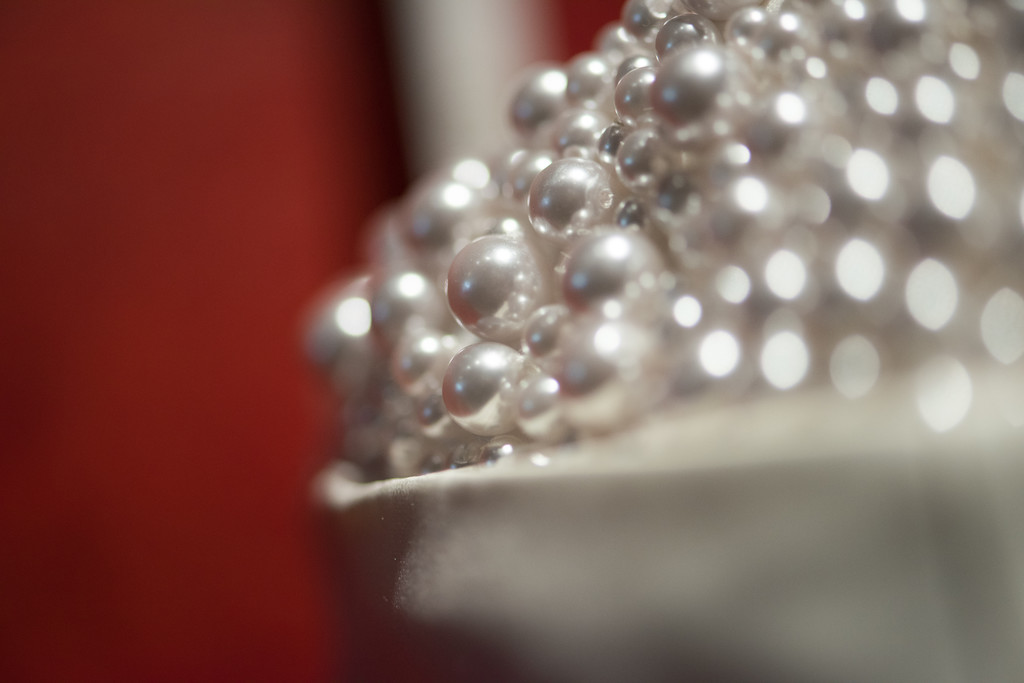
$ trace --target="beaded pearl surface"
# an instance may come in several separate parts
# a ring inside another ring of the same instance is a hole
[[[936,435],[956,430],[976,404],[986,367],[1019,379],[1024,360],[1024,15],[1014,2],[890,0],[630,0],[588,53],[534,70],[521,81],[508,107],[514,145],[482,160],[464,160],[420,182],[401,205],[377,221],[371,273],[334,286],[318,307],[307,335],[307,353],[343,397],[344,455],[374,476],[401,476],[482,462],[627,427],[673,405],[737,401],[784,392],[820,391],[852,404],[871,400],[885,385],[907,386],[905,404],[920,428]],[[1024,428],[1019,389],[1007,392],[996,419]]]

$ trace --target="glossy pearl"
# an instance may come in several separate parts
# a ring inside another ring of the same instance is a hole
[[[620,146],[628,131],[620,122],[614,122],[603,131],[598,140],[598,159],[605,164],[613,164]]]
[[[625,58],[618,66],[616,72],[614,81],[616,85],[628,74],[638,69],[647,68],[655,68],[657,65],[657,60],[653,54],[641,53]]]
[[[632,190],[640,192],[652,189],[662,177],[668,173],[672,164],[672,154],[664,140],[654,128],[641,128],[630,133],[622,142],[617,152],[615,162],[617,174],[622,183]]]
[[[555,375],[562,393],[566,418],[570,425],[589,433],[607,432],[618,428],[644,412],[660,397],[661,389],[657,369],[661,360],[656,348],[654,337],[648,330],[624,321],[611,321],[600,318],[586,318],[567,328],[560,343],[562,351],[560,364]]]
[[[660,253],[650,240],[639,233],[614,231],[589,236],[576,244],[570,252],[563,281],[563,295],[569,307],[578,311],[600,311],[612,317],[635,315],[649,312],[659,299],[659,281],[666,268]]]
[[[418,398],[416,406],[416,422],[423,435],[432,439],[447,439],[456,438],[467,433],[461,427],[456,424],[449,414],[445,406],[440,389]]]
[[[651,99],[652,85],[655,80],[656,70],[652,67],[642,67],[633,70],[624,75],[615,88],[615,110],[620,120],[627,125],[635,125],[650,118],[652,107]]]
[[[614,202],[610,173],[596,161],[569,158],[555,161],[538,173],[531,187],[528,204],[531,222],[539,235],[555,244],[566,244],[571,239],[587,232],[608,217]]]
[[[565,421],[564,413],[558,381],[548,375],[538,374],[525,382],[519,394],[517,423],[521,431],[531,438],[543,443],[556,443],[568,436],[569,428]]]
[[[435,329],[448,329],[451,318],[441,294],[435,285],[417,271],[400,271],[386,276],[376,283],[370,300],[372,328],[388,346],[393,346],[407,329],[419,327],[429,327]]]
[[[526,150],[517,155],[510,163],[505,182],[501,190],[506,197],[519,200],[525,199],[529,196],[530,188],[537,174],[549,166],[557,157],[553,152],[542,150]]]
[[[404,237],[415,253],[425,258],[425,262],[429,263],[450,258],[461,242],[466,239],[466,222],[480,207],[480,198],[477,191],[462,183],[450,180],[438,182],[429,182],[412,196],[406,210]]]
[[[524,327],[521,345],[523,353],[541,368],[550,368],[552,360],[557,353],[559,335],[566,324],[571,318],[571,314],[568,308],[563,304],[551,304],[541,307],[534,312],[527,321]]]
[[[579,55],[570,62],[567,68],[567,78],[566,99],[571,106],[578,106],[596,108],[602,107],[609,99],[615,73],[607,56],[599,53],[591,52]]]
[[[670,4],[670,0],[627,0],[623,7],[621,18],[622,26],[633,35],[642,40],[647,40],[651,38],[665,21]]]
[[[450,363],[443,380],[442,393],[445,406],[453,420],[460,426],[471,433],[483,436],[492,436],[508,432],[515,428],[517,413],[517,395],[520,378],[523,371],[523,356],[506,345],[493,342],[480,342],[465,347],[457,353]]]
[[[531,313],[542,304],[549,295],[548,275],[541,268],[535,256],[525,241],[501,236],[484,236],[472,242],[457,254],[449,270],[447,282],[447,296],[449,305],[457,320],[468,330],[484,339],[510,344],[517,344],[524,324]]]
[[[555,150],[563,154],[571,148],[581,148],[587,151],[595,150],[599,139],[602,133],[611,122],[610,118],[599,112],[588,110],[571,110],[562,114],[554,123],[552,140]]]
[[[458,349],[458,343],[454,337],[437,333],[426,328],[421,328],[408,331],[402,336],[392,353],[390,368],[392,377],[401,389],[410,396],[419,396],[429,392],[439,390],[441,379],[450,359]]]
[[[769,14],[763,8],[751,5],[738,10],[728,19],[724,31],[724,38],[730,43],[741,46],[749,46],[769,19]]]
[[[371,338],[370,277],[364,276],[340,282],[329,288],[315,308],[304,339],[306,355],[310,362],[322,372],[334,376],[341,381],[345,389],[356,388],[366,379],[374,356],[374,349]]]
[[[705,17],[694,13],[687,13],[669,19],[658,32],[655,42],[655,46],[658,57],[663,60],[670,54],[678,50],[706,43],[715,44],[721,42],[721,36],[718,29],[712,21]]]
[[[725,89],[727,81],[727,60],[724,52],[716,46],[702,46],[672,54],[662,63],[651,89],[651,101],[654,109],[663,120],[672,125],[681,126],[691,123],[703,115],[711,108],[719,94]]]
[[[528,77],[513,97],[511,107],[511,117],[513,125],[518,133],[524,137],[529,138],[544,124],[554,119],[566,104],[567,76],[561,68],[552,67],[537,71]]]

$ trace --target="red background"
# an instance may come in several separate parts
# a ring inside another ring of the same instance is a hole
[[[378,3],[216,0],[212,2],[1,3],[0,19],[0,681],[314,681],[335,677],[345,661],[344,639],[333,632],[308,513],[307,487],[323,443],[316,417],[314,385],[298,356],[299,313],[318,287],[357,259],[357,232],[372,209],[405,186]],[[566,41],[560,58],[587,47],[597,27],[613,17],[619,3],[564,0],[558,4]]]

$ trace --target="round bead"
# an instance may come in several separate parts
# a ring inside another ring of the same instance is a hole
[[[663,258],[656,247],[640,233],[615,231],[589,236],[574,246],[569,256],[563,281],[563,295],[569,307],[579,311],[594,310],[615,317],[649,311],[652,303],[658,300],[659,279],[666,269]]]
[[[615,198],[611,188],[611,175],[601,164],[590,160],[574,158],[568,158],[555,161],[538,173],[531,187],[528,204],[531,222],[538,234],[556,244],[565,244],[571,239],[590,230],[608,217]]]
[[[533,253],[524,241],[504,236],[484,236],[469,244],[456,255],[449,270],[447,282],[447,294],[449,305],[457,320],[471,332],[485,339],[510,344],[517,344],[528,316],[551,296],[547,274],[542,271]]]
[[[392,353],[390,369],[392,376],[400,388],[409,396],[419,396],[431,391],[439,391],[441,379],[449,361],[458,348],[455,338],[426,328],[408,330],[399,340]]]
[[[512,123],[519,134],[527,138],[532,137],[542,125],[556,117],[566,104],[567,76],[561,68],[549,67],[530,74],[513,97],[511,108]]]
[[[725,26],[724,36],[727,41],[735,45],[744,46],[750,45],[769,19],[769,13],[761,7],[749,6],[738,10],[731,16]]]
[[[616,112],[620,120],[627,125],[635,125],[648,119],[652,110],[651,94],[656,72],[653,67],[642,67],[633,70],[623,76],[616,86],[614,99]]]
[[[656,58],[652,54],[641,53],[625,58],[618,66],[616,72],[614,81],[616,85],[628,74],[635,70],[643,68],[655,68],[657,64]]]
[[[586,432],[595,433],[611,431],[634,419],[660,398],[663,390],[661,378],[657,370],[661,358],[652,332],[627,322],[588,317],[569,326],[561,339],[561,360],[555,375],[563,398],[565,414],[569,424]]]
[[[447,329],[451,319],[440,290],[418,271],[400,271],[386,276],[376,284],[371,299],[371,316],[373,328],[389,346],[395,344],[407,329],[426,326],[436,329]]]
[[[538,173],[547,167],[555,160],[556,156],[548,150],[527,150],[521,152],[511,160],[502,190],[505,196],[517,200],[525,199],[529,196],[530,188]]]
[[[581,148],[592,153],[596,148],[599,139],[602,133],[611,122],[609,118],[600,112],[585,109],[565,111],[555,122],[553,129],[553,143],[556,150],[560,153],[564,153],[571,148]]]
[[[727,81],[727,62],[724,51],[715,46],[703,46],[674,53],[663,63],[651,87],[651,100],[654,110],[669,124],[679,126],[689,124],[708,112],[718,95],[724,91]]]
[[[305,335],[305,351],[310,362],[324,373],[334,375],[343,383],[343,388],[350,389],[357,387],[367,375],[374,353],[370,334],[371,326],[370,288],[369,277],[363,276],[338,283],[329,288],[315,307]]]
[[[666,56],[678,50],[705,43],[715,44],[721,41],[720,33],[712,21],[698,14],[692,13],[687,13],[669,19],[658,32],[655,42],[655,46],[659,59],[664,60]]]
[[[442,387],[442,394],[445,406],[454,421],[465,430],[481,436],[493,436],[514,430],[517,413],[517,396],[519,383],[523,370],[523,356],[506,345],[493,342],[481,342],[464,347],[453,358],[445,374]]]
[[[550,304],[538,308],[527,321],[524,327],[522,342],[522,350],[534,363],[543,368],[549,368],[558,348],[558,339],[562,329],[572,316],[569,310],[564,304]]]
[[[622,10],[621,21],[623,27],[631,34],[642,40],[646,40],[653,36],[665,21],[671,0],[627,0]]]
[[[602,106],[610,100],[614,75],[614,71],[606,55],[594,52],[580,54],[570,62],[567,68],[567,81],[566,98],[570,105],[596,108]]]
[[[629,188],[635,191],[645,191],[653,188],[656,184],[670,169],[672,161],[670,152],[664,140],[656,130],[651,128],[641,128],[630,133],[622,142],[616,156],[615,165],[619,179]]]
[[[565,421],[558,381],[546,374],[536,374],[524,383],[519,395],[517,424],[523,433],[539,442],[554,443],[561,441],[568,435],[569,429]]]
[[[466,220],[472,217],[480,205],[480,197],[476,190],[460,182],[448,179],[437,182],[430,182],[413,193],[407,206],[405,217],[404,236],[414,253],[423,258],[427,264],[448,259],[466,238]]]

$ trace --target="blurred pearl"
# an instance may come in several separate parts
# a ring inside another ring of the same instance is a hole
[[[561,441],[569,434],[569,428],[565,421],[564,414],[558,381],[546,374],[538,374],[525,382],[519,394],[517,423],[522,432],[531,438],[544,443],[556,443]]]
[[[614,59],[621,60],[624,56],[635,53],[643,49],[642,45],[638,39],[623,27],[621,23],[616,22],[606,25],[598,34],[595,41],[595,46],[598,51]]]
[[[598,159],[605,164],[613,164],[619,148],[627,132],[626,128],[622,124],[617,122],[612,122],[601,134],[598,141]]]
[[[1015,362],[1024,355],[1024,300],[1019,293],[1008,287],[1003,287],[988,299],[980,317],[980,330],[983,343],[986,349],[998,362],[1008,365]]]
[[[619,179],[629,188],[635,191],[642,191],[650,189],[667,173],[671,165],[671,155],[664,140],[655,129],[643,128],[631,132],[622,142],[617,153],[615,165]]]
[[[706,17],[693,13],[687,13],[669,19],[658,32],[655,42],[656,51],[660,59],[664,60],[666,56],[678,50],[704,43],[717,43],[721,41],[720,33],[714,23]]]
[[[804,60],[816,46],[816,37],[801,14],[791,11],[783,11],[776,13],[769,13],[767,19],[758,29],[753,37],[754,53],[757,57],[778,63]]]
[[[656,219],[664,223],[670,222],[688,213],[694,213],[700,204],[700,195],[689,173],[677,170],[669,173],[662,177],[658,183],[654,203],[654,214]]]
[[[709,231],[718,241],[729,244],[756,232],[761,233],[777,228],[781,217],[780,208],[772,190],[761,177],[753,175],[744,175],[736,178],[728,184],[712,208],[709,219]]]
[[[643,67],[630,72],[621,79],[616,87],[614,99],[616,112],[620,121],[629,126],[648,120],[652,111],[651,96],[651,88],[655,79],[656,71],[651,67]]]
[[[869,19],[868,37],[873,48],[880,52],[893,50],[918,35],[924,30],[928,12],[925,0],[880,0]]]
[[[512,99],[511,110],[512,123],[521,136],[529,138],[545,123],[554,119],[566,104],[567,76],[561,68],[551,67],[537,71],[526,78]]]
[[[615,224],[621,228],[628,228],[632,227],[645,228],[648,222],[646,205],[635,198],[629,198],[620,203],[615,215]]]
[[[440,259],[448,259],[466,238],[466,220],[474,215],[480,205],[479,193],[466,185],[450,180],[430,183],[416,191],[411,198],[406,210],[405,238],[416,254],[426,257],[432,263]]]
[[[614,201],[610,174],[601,164],[590,160],[569,158],[556,161],[538,173],[531,187],[528,201],[531,222],[539,235],[556,244],[565,244],[571,239],[590,230],[599,223],[607,219]]]
[[[798,136],[807,121],[808,107],[804,99],[794,92],[782,92],[775,95],[755,117],[748,127],[747,140],[751,152],[769,155],[778,154],[794,139]]]
[[[724,37],[729,42],[741,46],[750,45],[768,21],[769,15],[765,9],[756,6],[747,6],[737,11],[729,18],[724,30]],[[746,3],[750,5],[754,5],[757,3]]]
[[[654,110],[669,124],[680,126],[693,122],[710,109],[718,95],[724,91],[727,81],[727,66],[724,52],[716,46],[703,46],[674,53],[663,62],[651,87],[651,100]]]
[[[469,432],[483,436],[493,436],[514,430],[517,413],[516,400],[520,378],[523,371],[523,356],[506,345],[493,342],[480,342],[466,347],[459,351],[452,360],[444,376],[442,394],[445,406],[454,421]]]
[[[603,54],[591,52],[579,55],[570,62],[567,68],[567,80],[566,97],[569,104],[573,106],[596,107],[601,107],[611,98],[614,71],[607,57]]]
[[[309,323],[306,328],[305,345],[306,356],[312,364],[324,373],[334,374],[343,384],[343,389],[353,389],[360,385],[367,375],[375,352],[370,337],[371,324],[370,289],[369,276],[342,281],[330,287],[315,307]]]
[[[555,121],[553,131],[553,140],[556,151],[563,153],[571,147],[580,147],[590,150],[594,150],[602,133],[611,122],[610,118],[598,112],[589,110],[571,110],[565,112]]]
[[[576,244],[570,253],[563,282],[563,295],[569,307],[578,311],[609,311],[610,303],[619,316],[642,311],[648,312],[658,302],[659,278],[667,270],[664,261],[656,247],[640,233],[616,231],[589,236]]]
[[[647,68],[654,68],[658,65],[654,54],[641,53],[628,57],[621,62],[617,68],[614,81],[616,85],[628,74],[638,69]]]
[[[560,342],[562,360],[556,375],[563,396],[566,418],[571,425],[588,432],[607,432],[617,428],[644,413],[664,392],[658,368],[661,360],[651,331],[624,321],[610,321],[599,318],[588,318],[568,326]]]
[[[539,308],[530,316],[524,327],[521,347],[523,352],[541,368],[550,368],[550,362],[557,352],[559,335],[571,316],[569,309],[564,304],[550,304]]]
[[[466,435],[465,431],[453,421],[445,406],[440,390],[436,390],[419,398],[416,405],[416,419],[419,429],[426,437],[436,439],[444,439],[456,437],[460,435]]]
[[[783,330],[770,335],[763,345],[760,357],[760,365],[764,377],[771,386],[780,390],[788,390],[800,384],[806,376],[810,363],[809,351],[806,343],[800,334],[792,330]]]
[[[529,195],[531,185],[539,172],[546,168],[557,158],[552,152],[545,150],[527,150],[515,157],[509,165],[506,182],[503,187],[503,194],[507,197],[514,199],[526,199]]]
[[[633,35],[642,40],[647,40],[653,36],[666,19],[671,0],[627,0],[622,10],[621,21],[623,27]]]
[[[400,339],[392,353],[390,369],[392,376],[400,388],[409,396],[419,396],[429,392],[439,390],[442,376],[451,358],[458,349],[458,343],[454,337],[424,328],[407,331]]]
[[[415,271],[400,271],[386,276],[375,285],[371,300],[371,316],[373,330],[379,334],[388,346],[393,346],[407,329],[418,327],[430,327],[436,329],[448,329],[451,318],[441,294],[436,287],[420,273]]]
[[[549,297],[550,287],[547,274],[542,271],[534,255],[524,241],[502,236],[484,236],[469,244],[456,255],[449,270],[447,282],[447,294],[449,305],[456,318],[467,329],[484,339],[510,344],[517,344],[524,325],[529,315]]]

